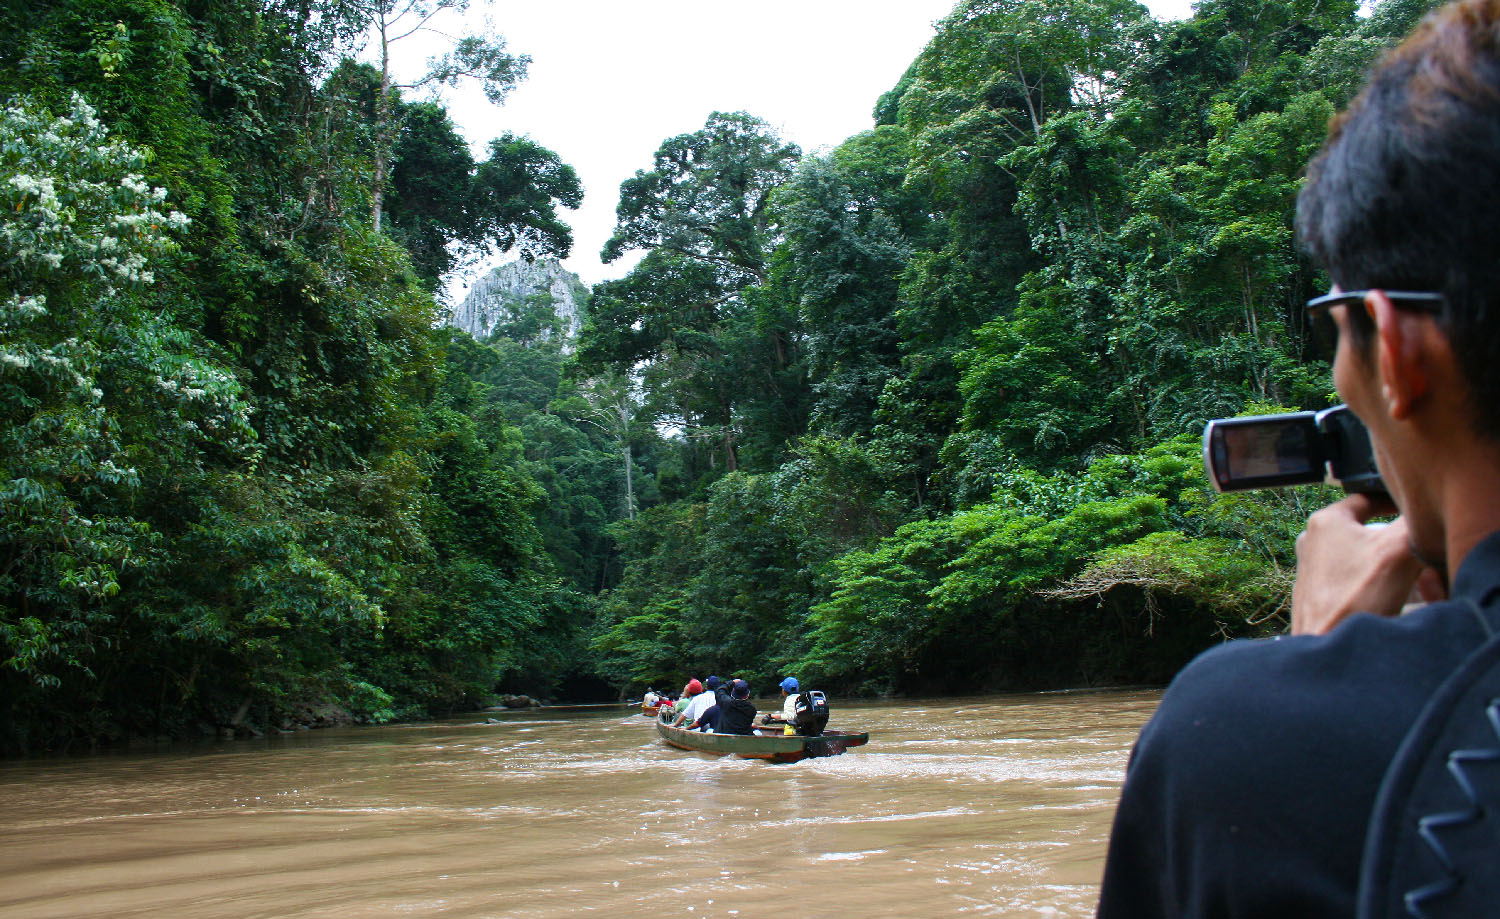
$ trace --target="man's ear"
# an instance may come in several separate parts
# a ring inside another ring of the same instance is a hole
[[[1382,290],[1375,289],[1366,294],[1364,306],[1375,326],[1377,364],[1382,398],[1391,417],[1397,421],[1409,418],[1414,406],[1428,390],[1429,378],[1424,346],[1426,330],[1418,327],[1418,323],[1430,322],[1430,318],[1422,314],[1398,310]]]

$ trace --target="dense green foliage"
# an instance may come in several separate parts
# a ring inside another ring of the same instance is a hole
[[[761,225],[725,208],[778,143],[762,123],[734,115],[759,136],[754,147],[714,146],[726,116],[664,146],[654,167],[623,186],[620,229],[606,256],[629,244],[648,254],[626,279],[606,285],[582,354],[599,365],[640,371],[645,407],[673,425],[693,483],[676,499],[616,527],[623,577],[601,600],[594,644],[609,678],[636,686],[713,671],[742,673],[760,685],[789,671],[834,690],[922,691],[1160,681],[1210,642],[1283,628],[1295,533],[1324,492],[1216,497],[1201,476],[1196,435],[1207,418],[1245,411],[1325,407],[1333,396],[1326,361],[1309,339],[1301,304],[1326,283],[1294,250],[1291,221],[1304,165],[1375,55],[1410,28],[1427,3],[1388,2],[1361,19],[1354,3],[1206,0],[1186,22],[1158,22],[1129,0],[964,0],[875,111],[875,128],[779,174]],[[741,156],[742,169],[697,170],[691,184],[662,180],[683,149]],[[705,462],[702,428],[732,432],[740,461]],[[746,239],[754,270],[716,240]],[[682,392],[705,397],[687,412]]]
[[[517,429],[485,417],[445,340],[431,332],[437,309],[427,286],[445,266],[429,239],[566,251],[569,237],[552,208],[577,204],[577,179],[546,150],[502,136],[483,165],[464,161],[441,111],[392,98],[408,121],[395,188],[418,198],[435,173],[467,175],[475,189],[466,200],[401,204],[392,236],[371,232],[370,83],[360,68],[337,64],[367,15],[351,3],[60,1],[0,6],[1,192],[5,199],[0,305],[0,749],[44,748],[142,733],[178,734],[234,726],[266,728],[332,701],[369,720],[476,704],[506,681],[554,688],[583,657],[588,601],[567,586],[543,550],[542,491],[524,461]]]
[[[377,68],[351,61],[358,36],[388,26],[389,4],[317,0],[0,0],[0,737],[0,750],[48,749],[127,736],[278,726],[332,703],[373,721],[480,705],[493,692],[631,691],[719,671],[767,683],[789,671],[832,690],[917,692],[1163,680],[1206,644],[1283,625],[1294,533],[1320,493],[1214,496],[1198,471],[1196,430],[1213,415],[1327,405],[1329,368],[1308,338],[1301,303],[1325,283],[1295,252],[1290,223],[1304,164],[1371,59],[1417,21],[1427,0],[1388,0],[1360,18],[1353,0],[1204,0],[1189,21],[1158,22],[1129,0],[963,0],[874,112],[874,126],[824,154],[805,155],[749,113],[712,113],[702,128],[665,140],[649,166],[624,183],[606,259],[643,252],[630,273],[594,288],[576,354],[545,295],[519,307],[488,342],[434,327],[441,279],[478,253],[565,254],[572,234],[557,212],[581,199],[575,172],[533,141],[502,133],[478,163],[440,105],[390,84],[386,45]],[[497,38],[459,40],[435,82],[478,76],[498,100],[526,71]]]

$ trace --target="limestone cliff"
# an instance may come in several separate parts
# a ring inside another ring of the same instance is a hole
[[[448,324],[466,331],[481,341],[497,333],[525,341],[548,341],[554,334],[561,336],[563,352],[570,352],[581,328],[589,291],[577,275],[564,269],[555,258],[542,258],[529,263],[520,260],[499,266],[475,283],[448,320]]]

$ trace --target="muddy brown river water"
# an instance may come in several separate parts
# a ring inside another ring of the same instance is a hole
[[[0,764],[0,915],[10,919],[65,917],[368,917],[416,914],[461,917],[773,917],[1092,916],[1109,826],[1131,743],[1160,696],[1143,691],[1044,694],[894,703],[835,703],[831,727],[871,731],[870,744],[837,757],[785,765],[683,752],[662,744],[649,721],[620,709],[516,713],[436,723],[323,731],[254,741]]]

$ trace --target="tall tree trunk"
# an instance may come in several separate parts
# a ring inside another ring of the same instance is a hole
[[[726,430],[723,439],[723,444],[726,466],[726,472],[733,472],[737,471],[737,457],[732,432]]]
[[[389,102],[390,82],[390,68],[387,26],[383,12],[379,20],[381,55],[381,80],[376,105],[376,144],[372,196],[372,227],[375,233],[381,232],[384,194],[391,148],[393,144],[390,127],[392,115]]]
[[[631,447],[627,440],[623,447],[625,482],[625,497],[627,518],[634,521],[634,507],[635,501],[633,491],[632,462]]]

